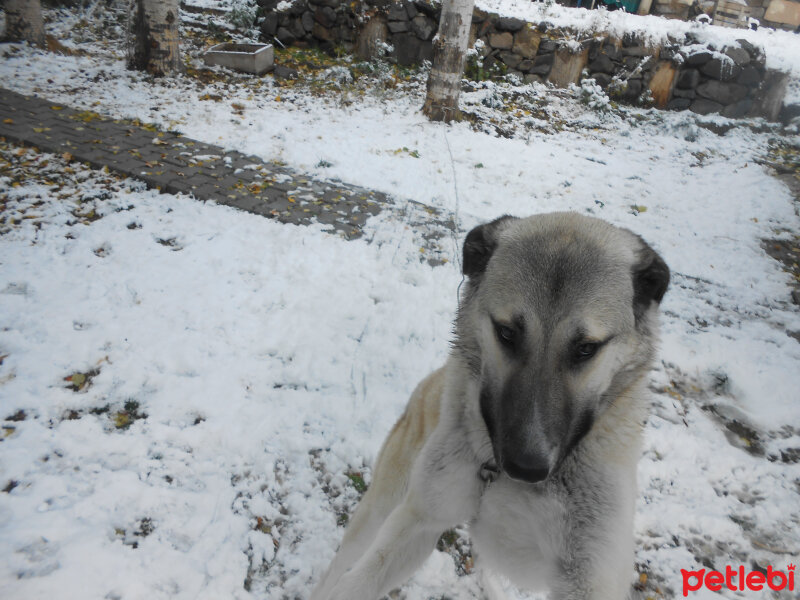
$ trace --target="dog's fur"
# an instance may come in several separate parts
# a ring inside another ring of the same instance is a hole
[[[662,259],[637,235],[597,219],[572,213],[553,213],[522,219],[503,217],[469,232],[463,248],[463,270],[468,280],[459,308],[452,352],[445,366],[421,382],[381,450],[370,486],[350,523],[335,559],[311,596],[312,600],[375,600],[410,576],[430,553],[443,530],[468,522],[478,563],[485,572],[500,572],[522,588],[549,588],[553,599],[623,600],[631,586],[633,553],[632,527],[641,432],[648,412],[643,383],[654,356],[658,333],[658,306],[669,283],[669,270]],[[490,598],[501,598],[499,587],[484,577],[484,590]]]

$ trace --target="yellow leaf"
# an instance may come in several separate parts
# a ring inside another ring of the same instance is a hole
[[[3,120],[4,125],[5,124],[12,124],[14,123],[13,119],[9,118],[7,118]]]
[[[69,162],[73,159],[73,155],[71,153],[67,152],[66,152],[62,154],[62,158],[66,161]]]
[[[51,109],[54,110],[58,111],[63,110],[64,107],[63,106],[53,105],[52,104]]]
[[[276,96],[275,99],[276,102],[281,102],[282,100],[281,96]]]

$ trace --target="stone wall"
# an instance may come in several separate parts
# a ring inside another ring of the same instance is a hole
[[[800,24],[800,0],[741,0],[744,6],[742,11],[745,17],[739,25],[746,28],[748,17],[758,20],[761,26],[792,31],[796,30]],[[692,19],[701,12],[713,17],[718,4],[713,0],[654,0],[650,12],[655,15],[684,20]],[[722,24],[729,19],[722,18],[714,20],[714,24]]]
[[[777,119],[787,82],[786,74],[766,71],[764,51],[743,40],[722,48],[703,44],[691,33],[659,47],[649,47],[635,35],[627,34],[620,40],[599,34],[591,38],[553,27],[546,22],[533,24],[514,18],[502,17],[476,9],[472,20],[467,75],[474,79],[513,75],[525,82],[548,82],[563,88],[586,77],[592,78],[616,101],[677,110],[688,109],[701,114],[718,113],[731,117],[762,116],[771,120]],[[389,56],[399,64],[407,65],[433,59],[432,41],[438,26],[438,5],[425,0],[366,0],[344,3],[340,0],[296,0],[292,3],[273,0],[258,0],[266,13],[261,28],[264,39],[283,45],[315,45],[329,50],[338,45],[365,58],[381,55],[391,46]]]

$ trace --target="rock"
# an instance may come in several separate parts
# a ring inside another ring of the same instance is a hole
[[[724,105],[733,104],[745,98],[749,91],[747,87],[734,83],[725,83],[714,80],[710,80],[697,86],[697,94],[702,97]]]
[[[800,104],[786,104],[788,105],[783,105],[779,113],[779,120],[784,124],[788,124],[794,119],[800,116]]]
[[[633,47],[623,47],[622,52],[622,56],[631,56],[640,57],[649,56],[653,53],[645,47],[641,46],[635,46]]]
[[[596,39],[592,39],[589,44],[589,48],[588,57],[590,61],[595,59],[600,51],[602,45],[601,41]]]
[[[336,39],[347,43],[342,44],[344,51],[350,53],[355,49],[353,43],[357,41],[357,34],[354,26],[343,24],[337,27],[336,32]]]
[[[694,99],[698,93],[693,89],[681,89],[676,87],[673,91],[673,97],[678,98],[683,98]]]
[[[709,77],[722,81],[729,81],[736,78],[740,74],[742,69],[737,65],[731,61],[717,58],[713,58],[700,67],[701,72]]]
[[[428,40],[429,41],[422,41],[421,40],[417,57],[419,62],[426,61],[433,61],[433,46],[432,42]]]
[[[599,86],[605,89],[610,83],[613,79],[611,75],[601,72],[596,73],[591,75],[591,76]]]
[[[336,12],[331,8],[326,6],[317,8],[314,13],[314,20],[324,27],[329,28],[333,27],[336,23]]]
[[[622,44],[623,48],[628,48],[640,45],[641,41],[640,36],[632,32],[628,32],[623,35]]]
[[[432,39],[436,31],[436,24],[432,19],[421,14],[419,14],[413,18],[411,22],[411,31],[415,33],[420,39],[427,40]]]
[[[413,19],[420,13],[413,2],[406,1],[404,3],[404,7],[407,13],[409,19]],[[338,0],[336,1],[342,1]]]
[[[520,56],[511,52],[507,51],[499,52],[499,57],[502,62],[511,69],[516,69],[522,60]]]
[[[601,53],[597,58],[588,65],[589,72],[593,74],[598,72],[602,73],[613,74],[616,69],[615,63],[607,56]]]
[[[534,83],[542,83],[545,81],[539,75],[533,74],[526,74],[523,78],[523,82],[527,84]]]
[[[282,65],[275,65],[273,70],[273,74],[274,78],[279,80],[296,79],[298,78],[298,71]]]
[[[409,31],[409,23],[406,21],[388,21],[388,28],[391,33],[401,33]]]
[[[387,17],[389,21],[407,21],[409,18],[408,14],[402,2],[394,2],[388,6]]]
[[[434,18],[438,20],[438,16],[441,11],[441,3],[430,0],[414,0],[414,5],[416,9],[426,15]]]
[[[534,67],[528,72],[539,75],[546,75],[550,72],[555,56],[554,54],[548,54],[544,55],[538,55],[534,60]]]
[[[334,42],[336,39],[336,35],[334,30],[327,28],[323,26],[319,23],[315,22],[312,29],[312,34],[316,39],[328,42]]]
[[[684,64],[688,66],[700,66],[710,61],[713,57],[712,53],[707,51],[700,51],[686,57]]]
[[[308,12],[304,12],[301,18],[301,22],[305,32],[309,33],[312,31],[314,23],[314,17],[310,11],[306,11]]]
[[[656,62],[652,55],[646,57],[628,56],[624,58],[623,63],[626,69],[632,71],[640,67],[642,71],[646,71],[652,69]]]
[[[528,27],[524,27],[514,35],[514,41],[512,50],[524,58],[531,59],[535,57],[539,49],[541,38],[541,34],[533,29]]]
[[[534,66],[534,61],[529,59],[523,59],[516,67],[521,71],[525,73],[529,72]]]
[[[791,294],[792,299],[795,304],[800,305],[800,290],[793,290]]]
[[[754,45],[746,39],[737,39],[736,41],[742,49],[746,51],[752,60],[758,62],[759,59],[764,56],[764,52],[762,48]]]
[[[295,42],[297,38],[287,28],[283,27],[278,27],[275,37],[283,46],[290,46]]]
[[[683,69],[678,76],[676,83],[676,88],[687,89],[694,89],[700,83],[700,72],[696,69]]]
[[[669,102],[666,106],[666,110],[674,110],[679,111],[688,109],[692,103],[692,101],[688,99],[684,98],[675,98]]]
[[[522,20],[516,18],[508,17],[500,17],[495,24],[496,29],[500,31],[513,32],[511,33],[521,30],[526,23]]]
[[[643,89],[643,84],[642,80],[638,79],[630,79],[626,82],[626,86],[622,94],[623,99],[632,100],[638,98],[641,93]]]
[[[514,39],[512,34],[508,32],[504,32],[502,33],[491,33],[489,36],[489,43],[491,47],[503,50],[509,50],[512,48]]]
[[[302,19],[298,18],[292,22],[289,28],[293,35],[299,40],[306,36],[306,31],[302,23]]]
[[[774,70],[767,70],[764,76],[763,84],[753,92],[754,104],[749,116],[758,117],[763,117],[770,121],[777,121],[786,93],[789,77],[788,73]]]
[[[472,22],[473,24],[485,22],[489,16],[487,12],[479,8],[474,8],[472,15]]]
[[[605,42],[601,49],[601,53],[606,56],[610,59],[616,61],[620,60],[622,57],[622,50],[610,42]]]
[[[725,48],[724,53],[737,65],[741,67],[746,65],[751,61],[750,56],[748,52],[740,47],[734,46],[730,46]]]
[[[292,16],[296,17],[300,17],[308,8],[307,4],[305,0],[295,0],[289,8],[287,12]]]
[[[723,107],[723,105],[717,102],[703,98],[698,98],[691,102],[689,109],[693,112],[704,115],[714,112],[719,112]],[[675,99],[678,100],[688,100],[686,99]]]
[[[670,45],[662,48],[659,56],[663,60],[671,60],[675,59],[675,57],[680,55],[680,47],[677,45]]]
[[[749,64],[748,66],[744,67],[736,80],[739,84],[754,88],[759,86],[763,78],[762,72],[757,67]]]
[[[544,39],[540,41],[538,52],[541,54],[553,53],[557,48],[557,44],[554,40],[548,39]]]
[[[275,36],[278,26],[278,16],[275,12],[271,12],[266,14],[260,25],[260,29],[263,35],[271,37]]]
[[[726,117],[731,118],[742,118],[746,116],[753,104],[753,99],[746,98],[738,102],[727,106],[722,110],[721,114]]]
[[[391,42],[394,48],[393,55],[398,64],[408,66],[418,62],[422,43],[413,33],[397,33],[392,38]]]

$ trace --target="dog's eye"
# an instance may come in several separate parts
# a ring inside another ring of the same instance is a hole
[[[575,346],[574,357],[575,361],[579,362],[587,360],[593,357],[597,352],[601,345],[597,342],[585,342]]]
[[[495,324],[496,333],[499,340],[502,344],[510,347],[514,345],[516,338],[516,334],[515,330],[508,326],[500,324]]]

